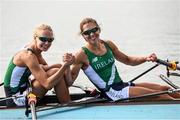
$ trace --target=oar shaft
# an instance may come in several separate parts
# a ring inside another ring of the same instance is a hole
[[[157,64],[153,66],[147,70],[142,73],[131,80],[128,82],[134,82],[134,81],[142,76],[155,68],[160,64]]]
[[[30,106],[32,116],[32,120],[37,120],[37,116],[35,108],[35,103],[33,101]]]
[[[173,72],[169,73],[169,75],[174,76],[180,77],[180,74],[178,73],[171,73]]]
[[[15,98],[13,97],[6,97],[8,98],[4,98],[0,99],[0,102],[4,101]]]
[[[172,63],[170,63],[160,59],[157,59],[156,62],[160,64],[164,65],[171,68],[172,67]],[[179,70],[180,70],[180,66],[176,66],[176,69]]]
[[[0,86],[4,85],[4,83],[0,83]]]
[[[15,96],[7,97],[0,99],[0,103],[2,101],[10,100],[8,99],[13,99],[17,98],[24,97],[24,95],[19,95]]]
[[[37,120],[36,107],[35,107],[37,99],[35,94],[32,93],[32,83],[30,82],[32,82],[30,78],[29,81],[29,85],[28,92],[29,92],[27,97],[28,101],[28,104],[30,107],[31,112],[32,116],[32,120]],[[25,114],[28,116],[28,111],[26,108]]]

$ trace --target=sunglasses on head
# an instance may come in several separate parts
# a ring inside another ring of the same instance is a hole
[[[84,35],[90,35],[91,33],[95,33],[100,29],[97,27],[95,27],[89,30],[87,30],[81,33]]]
[[[42,37],[38,37],[41,42],[46,42],[49,41],[47,42],[52,43],[54,39],[55,38]]]

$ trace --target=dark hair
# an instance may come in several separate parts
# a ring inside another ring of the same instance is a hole
[[[80,33],[84,32],[83,31],[83,25],[87,23],[93,23],[97,25],[98,28],[99,26],[99,30],[100,29],[99,25],[95,19],[91,18],[85,18],[81,21],[80,26]]]

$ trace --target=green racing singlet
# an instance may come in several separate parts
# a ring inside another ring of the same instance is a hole
[[[4,78],[4,87],[10,87],[12,92],[16,93],[17,91],[18,93],[19,88],[24,86],[27,82],[28,84],[28,78],[31,74],[30,69],[29,71],[28,67],[21,67],[17,66],[13,63],[13,59],[12,58],[10,62]]]
[[[88,56],[89,64],[88,68],[85,70],[84,71],[84,72],[86,75],[97,88],[102,91],[107,91],[109,88],[109,86],[115,83],[123,82],[122,81],[119,75],[119,74],[115,65],[115,59],[112,52],[111,48],[109,47],[107,43],[104,42],[105,46],[107,50],[107,52],[103,55],[96,55],[90,51],[85,47],[82,47],[82,48],[87,56]]]

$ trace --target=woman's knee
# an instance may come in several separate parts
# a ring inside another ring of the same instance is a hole
[[[35,80],[34,82],[33,80],[32,86],[32,90],[34,94],[38,97],[40,97],[40,98],[44,96],[48,90],[43,87],[39,82],[40,81]]]

